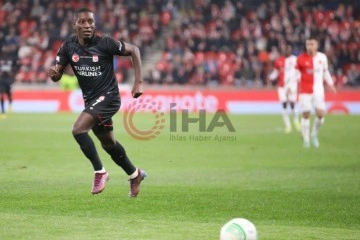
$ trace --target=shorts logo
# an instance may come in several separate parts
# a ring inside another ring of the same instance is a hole
[[[152,101],[140,99],[135,101],[127,107],[124,113],[123,120],[124,126],[129,135],[136,139],[141,140],[150,140],[154,138],[159,135],[161,131],[164,127],[165,121],[165,117],[163,112],[160,112],[160,104]],[[136,111],[144,111],[151,112],[154,116],[154,122],[149,130],[141,130],[136,127],[134,123],[134,115]]]
[[[93,107],[96,107],[94,106],[101,102],[105,99],[105,96],[101,96],[91,105],[90,109],[93,110]]]
[[[73,54],[72,57],[72,61],[74,62],[78,62],[79,60],[79,55],[75,54]]]
[[[93,56],[92,57],[92,61],[94,62],[98,62],[98,57],[99,56],[95,55]]]

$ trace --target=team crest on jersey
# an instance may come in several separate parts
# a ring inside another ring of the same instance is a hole
[[[97,55],[93,55],[92,58],[93,63],[94,62],[98,62],[98,56]]]
[[[72,57],[72,61],[74,62],[78,62],[80,58],[79,59],[79,55],[75,54],[73,54]]]

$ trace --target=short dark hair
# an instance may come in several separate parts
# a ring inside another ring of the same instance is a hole
[[[318,37],[314,36],[315,35],[311,35],[306,39],[309,40],[313,40],[318,41]]]
[[[74,19],[77,18],[79,13],[87,12],[88,13],[92,13],[94,12],[90,9],[85,7],[80,7],[82,8],[77,8],[74,12]]]

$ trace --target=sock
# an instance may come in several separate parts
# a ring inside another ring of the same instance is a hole
[[[129,159],[126,154],[126,152],[122,145],[118,142],[116,140],[116,143],[114,147],[110,148],[104,148],[104,149],[111,157],[113,161],[125,171],[127,175],[130,175],[137,171],[136,170],[136,169],[133,165]]]
[[[324,118],[323,117],[321,118],[315,117],[315,118],[312,129],[311,136],[312,136],[316,137],[318,134],[320,128],[324,122]]]
[[[298,113],[295,107],[295,103],[293,102],[290,103],[291,111],[292,114],[291,114],[293,118],[293,122],[296,124],[297,123],[299,123],[299,118]]]
[[[106,171],[104,167],[100,170],[96,171],[94,172],[96,173],[105,173]]]
[[[80,146],[81,149],[85,156],[89,159],[93,166],[94,170],[95,171],[99,171],[103,169],[103,167],[101,161],[99,157],[94,143],[88,133],[83,133],[75,135],[74,136],[75,140],[77,141]]]
[[[309,142],[310,140],[310,120],[308,117],[307,119],[303,118],[301,120],[301,130],[304,142]]]
[[[282,114],[283,120],[286,128],[291,128],[290,118],[289,117],[288,113],[286,109],[283,109]]]
[[[133,174],[129,175],[130,179],[133,179],[137,177],[139,173],[138,169],[136,168],[135,172]]]

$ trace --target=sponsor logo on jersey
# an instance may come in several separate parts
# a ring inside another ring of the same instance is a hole
[[[98,56],[97,55],[93,55],[92,58],[93,63],[94,62],[98,62]]]
[[[79,60],[80,59],[78,54],[73,54],[72,57],[72,61],[74,62],[78,62]]]
[[[81,76],[92,77],[96,77],[102,75],[101,68],[100,66],[90,66],[84,65],[82,66],[74,66],[75,69],[77,74]]]

